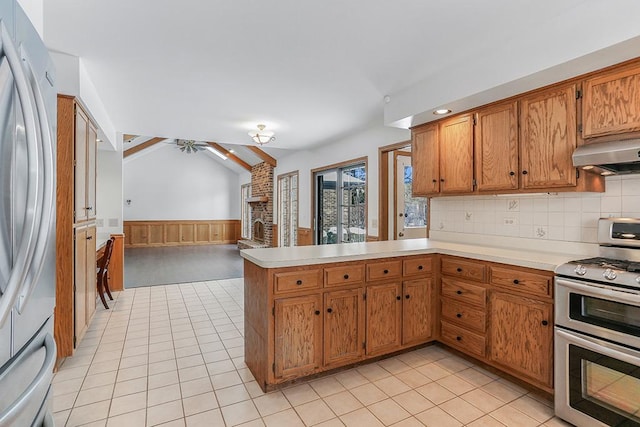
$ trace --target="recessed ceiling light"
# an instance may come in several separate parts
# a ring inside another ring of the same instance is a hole
[[[232,153],[236,152],[232,149],[227,150],[231,153]]]
[[[438,109],[434,111],[433,114],[438,115],[444,115],[450,113],[451,113],[452,110],[448,109]]]

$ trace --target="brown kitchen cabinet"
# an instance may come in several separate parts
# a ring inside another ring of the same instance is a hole
[[[519,188],[520,170],[519,166],[518,127],[518,118],[517,100],[480,109],[476,114],[475,139],[475,162],[477,189],[481,192],[485,191],[514,190]]]
[[[438,132],[438,124],[433,124],[418,128],[412,132],[412,190],[414,196],[425,196],[440,193],[439,145]]]
[[[583,139],[634,132],[640,131],[640,65],[635,65],[618,68],[603,73],[599,73],[585,80],[583,84],[582,113]]]
[[[471,114],[465,114],[444,120],[439,125],[440,165],[440,192],[443,194],[466,193],[472,193],[474,189],[473,176],[473,118]]]
[[[367,355],[374,355],[388,352],[399,347],[401,343],[402,335],[402,310],[401,283],[393,282],[367,286],[366,323],[367,336],[366,343],[366,351]]]
[[[577,174],[572,162],[572,155],[577,146],[577,126],[576,122],[577,110],[576,96],[577,88],[574,83],[567,86],[534,93],[521,99],[520,104],[520,126],[521,188],[526,189],[545,189],[557,187],[575,187],[577,183]]]
[[[74,241],[75,260],[74,265],[74,281],[75,293],[73,313],[74,315],[74,343],[77,345],[84,335],[95,312],[96,306],[96,228],[93,226],[89,227],[81,226],[75,230]]]
[[[322,300],[319,294],[275,299],[274,304],[274,334],[275,346],[274,373],[276,377],[281,379],[294,378],[310,374],[316,371],[322,365]]]
[[[364,327],[364,288],[355,288],[353,289],[332,291],[324,293],[324,354],[323,363],[325,367],[340,366],[352,362],[357,362],[363,357],[365,340]]]
[[[433,337],[433,327],[434,311],[432,278],[422,278],[403,282],[402,305],[402,345],[420,344],[427,341]]]
[[[96,175],[97,133],[96,128],[82,108],[79,104],[74,103],[75,113],[74,152],[75,177],[74,184],[74,196],[75,222],[78,223],[96,219]]]
[[[552,375],[553,361],[553,303],[495,291],[490,293],[490,305],[489,356],[490,360],[508,372],[514,373],[521,377],[528,378],[535,384],[551,389],[553,385]]]

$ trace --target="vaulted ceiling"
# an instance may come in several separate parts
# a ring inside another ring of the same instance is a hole
[[[446,1],[404,0],[334,0],[312,1],[288,0],[192,0],[170,1],[144,0],[48,0],[44,2],[44,40],[51,49],[81,57],[117,131],[138,135],[157,135],[230,144],[251,144],[247,132],[261,122],[277,133],[273,148],[297,149],[336,140],[371,125],[382,125],[385,94],[395,101],[414,86],[430,82],[438,87],[426,90],[410,101],[420,110],[446,101],[450,84],[452,102],[462,95],[454,90],[464,81],[464,95],[470,95],[569,59],[640,35],[640,2],[633,0],[450,0]]]

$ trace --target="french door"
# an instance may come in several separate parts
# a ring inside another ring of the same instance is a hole
[[[331,244],[351,242],[366,242],[366,166],[364,162],[350,165],[318,171],[314,173],[316,205],[315,216],[315,238],[316,244]]]
[[[396,205],[395,210],[396,214],[395,219],[395,239],[399,240],[404,239],[427,237],[427,198],[423,197],[413,197],[412,192],[412,164],[411,153],[396,153],[395,170],[396,175],[395,184],[395,195]]]
[[[297,246],[298,212],[298,171],[283,175],[278,176],[278,246],[284,247],[293,246]]]

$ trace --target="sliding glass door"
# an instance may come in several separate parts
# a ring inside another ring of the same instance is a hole
[[[316,209],[316,244],[329,244],[351,242],[366,242],[366,164],[360,163],[351,165],[318,171],[314,173],[315,185]]]

